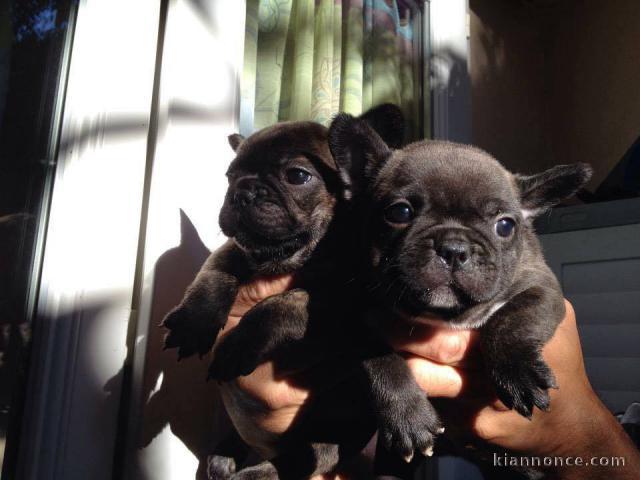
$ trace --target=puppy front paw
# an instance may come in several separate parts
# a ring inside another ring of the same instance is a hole
[[[420,392],[414,392],[405,398],[401,398],[383,412],[378,412],[378,422],[379,436],[387,450],[398,452],[407,463],[411,461],[416,450],[425,456],[432,456],[433,450],[435,435],[443,433],[444,429],[436,412],[424,393]]]
[[[516,356],[497,362],[490,362],[489,369],[499,399],[510,409],[514,409],[523,416],[530,419],[533,413],[534,406],[544,411],[549,410],[550,400],[548,392],[549,388],[557,388],[554,374],[538,352],[529,352],[531,353],[519,356],[519,360],[515,361]]]
[[[230,381],[240,376],[244,376],[248,375],[254,371],[258,365],[266,360],[267,350],[263,337],[253,332],[249,332],[240,325],[239,325],[221,340],[216,346],[214,350],[214,357],[209,367],[208,379],[215,379],[221,381]]]
[[[212,348],[220,328],[216,326],[214,320],[204,315],[191,314],[187,309],[181,306],[177,306],[167,314],[160,326],[169,330],[164,339],[164,349],[178,348],[178,360],[191,356],[197,353],[202,357]]]

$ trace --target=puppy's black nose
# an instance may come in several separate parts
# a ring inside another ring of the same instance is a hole
[[[251,204],[255,198],[255,194],[252,190],[242,189],[238,189],[234,194],[233,200],[235,204],[242,206],[240,207],[245,207]]]
[[[454,268],[462,268],[467,264],[470,258],[470,250],[468,244],[455,240],[444,240],[438,246],[436,250],[437,255],[442,258],[447,265]]]

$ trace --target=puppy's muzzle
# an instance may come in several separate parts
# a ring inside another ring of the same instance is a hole
[[[246,207],[254,203],[258,199],[265,198],[268,194],[267,189],[259,184],[256,180],[243,178],[238,181],[235,186],[235,191],[233,197],[233,204],[242,207]]]
[[[253,203],[256,195],[253,191],[245,190],[236,191],[233,197],[233,203],[238,206],[245,207]]]
[[[450,268],[456,270],[465,268],[469,263],[471,256],[471,250],[469,244],[461,240],[449,239],[443,239],[435,244],[435,249],[436,253],[441,260]]]

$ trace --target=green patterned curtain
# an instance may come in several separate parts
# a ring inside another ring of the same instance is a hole
[[[411,139],[424,136],[419,123],[424,106],[420,104],[420,63],[416,54],[419,50],[413,26],[415,15],[421,15],[418,10],[410,8],[405,0],[247,0],[247,7],[244,66],[241,88],[241,110],[240,121],[241,133],[246,134],[280,121],[293,120],[313,120],[327,125],[336,112],[343,111],[356,115],[379,103],[392,102],[402,107],[408,120]]]

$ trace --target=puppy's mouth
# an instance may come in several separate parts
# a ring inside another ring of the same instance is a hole
[[[434,316],[446,320],[450,320],[460,315],[467,309],[471,307],[473,303],[469,297],[458,287],[454,284],[448,283],[429,290],[413,290],[407,296],[407,300],[404,305],[406,310],[415,316],[422,316],[429,317]]]
[[[448,322],[457,318],[474,305],[475,303],[463,290],[452,281],[446,282],[427,288],[420,287],[414,282],[406,281],[401,274],[388,282],[383,282],[384,286],[380,287],[384,294],[385,302],[394,310],[403,317],[407,319],[411,318],[420,323],[432,323],[436,321],[443,321]]]
[[[233,239],[237,246],[252,256],[256,261],[263,261],[267,260],[276,261],[286,259],[293,255],[309,243],[310,239],[310,233],[305,231],[285,236],[271,236],[243,229],[237,232]]]

